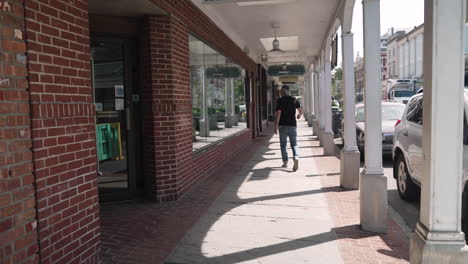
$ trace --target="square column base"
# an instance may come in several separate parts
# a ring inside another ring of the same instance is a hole
[[[314,118],[312,121],[312,128],[313,136],[318,136],[319,127],[318,122],[318,120]]]
[[[308,115],[307,122],[309,127],[312,127],[313,125],[313,119],[314,121],[313,115],[309,113]]]
[[[227,115],[223,118],[225,118],[225,128],[232,128],[233,126],[233,122],[232,117],[231,115],[227,116]]]
[[[324,129],[320,127],[318,128],[317,137],[319,141],[319,146],[322,147],[323,147],[323,139],[322,134],[324,133]]]
[[[238,116],[237,114],[233,114],[231,118],[232,122],[233,127],[234,126],[238,126]]]
[[[200,120],[199,129],[200,127],[200,136],[203,137],[208,137],[210,136],[209,123],[204,120]]]
[[[431,232],[429,231],[419,223],[417,225],[416,232],[412,234],[410,248],[410,262],[413,264],[437,264],[441,263],[448,264],[458,264],[467,263],[468,257],[468,248],[465,243],[464,237],[462,232],[458,233],[451,233],[437,232],[436,236],[444,233],[443,237],[451,237],[451,240],[430,240],[427,238],[432,236]]]
[[[340,157],[340,186],[345,189],[355,190],[359,189],[359,181],[360,159],[360,152],[357,150],[341,150]]]
[[[360,189],[360,223],[363,230],[378,233],[387,233],[387,211],[388,207],[387,190],[387,179],[384,174],[366,174],[364,170],[360,175],[359,185]]]
[[[324,153],[325,156],[331,156],[335,155],[335,149],[334,138],[334,134],[331,132],[323,132],[321,136]]]

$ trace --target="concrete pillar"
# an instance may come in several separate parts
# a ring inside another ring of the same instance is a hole
[[[365,95],[364,99],[365,105],[365,166],[360,176],[360,222],[363,229],[367,231],[383,233],[387,231],[387,180],[383,172],[382,163],[382,138],[381,115],[381,77],[380,54],[380,0],[363,0],[364,42],[365,78]]]
[[[324,90],[323,88],[324,94],[323,105],[324,105],[323,109],[324,113],[324,131],[322,134],[322,140],[324,155],[331,156],[335,154],[334,134],[332,128],[332,114],[331,105],[332,103],[331,98],[332,80],[331,71],[330,50],[330,46],[327,42],[325,49],[324,58]]]
[[[360,154],[357,147],[356,142],[355,106],[354,65],[353,42],[353,33],[342,33],[342,40],[343,72],[344,88],[343,92],[344,98],[344,133],[343,137],[344,143],[344,147],[340,154],[341,158],[340,161],[341,165],[340,176],[340,187],[347,189],[359,189]]]
[[[465,244],[464,235],[461,231],[461,196],[463,180],[462,166],[463,162],[463,102],[464,94],[463,90],[464,54],[464,33],[466,0],[425,0],[424,77],[423,128],[423,173],[421,191],[421,203],[420,220],[411,239],[411,263],[467,263],[468,259],[467,248]]]

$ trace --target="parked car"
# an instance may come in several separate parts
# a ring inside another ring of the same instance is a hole
[[[394,126],[397,120],[400,119],[405,108],[404,104],[392,102],[382,102],[382,149],[384,155],[391,155],[392,151],[394,132]],[[357,143],[359,151],[364,155],[365,135],[365,119],[364,104],[361,103],[356,105],[356,115],[355,113],[356,127]]]
[[[397,183],[397,187],[399,195],[403,200],[412,201],[419,199],[420,195],[420,188],[423,176],[423,158],[422,141],[423,131],[422,127],[423,123],[423,93],[418,93],[410,99],[401,118],[395,126],[395,138],[393,148],[393,175]],[[463,137],[463,162],[464,186],[462,198],[462,232],[468,233],[468,185],[466,181],[468,174],[468,124],[467,120],[468,112],[468,90],[464,89],[464,114]]]
[[[398,191],[402,199],[410,201],[415,200],[419,198],[419,190],[423,175],[423,158],[422,141],[423,129],[422,131],[423,120],[422,116],[423,110],[423,93],[419,93],[412,97],[405,110],[401,119],[395,127],[395,139],[393,147],[393,157],[394,177],[397,181]],[[464,121],[464,134],[463,138],[464,148],[464,152],[468,154],[468,129],[465,129],[468,125],[466,118],[468,111],[468,90],[464,90],[464,110],[465,114]],[[468,176],[468,155],[464,155],[464,174]]]

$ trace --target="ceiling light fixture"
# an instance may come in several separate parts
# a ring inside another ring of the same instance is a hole
[[[239,6],[252,6],[261,5],[278,4],[293,3],[297,1],[295,0],[263,0],[258,1],[238,1],[237,4]]]
[[[277,38],[277,34],[276,29],[280,27],[279,26],[275,24],[272,24],[272,26],[274,30],[275,34],[275,38],[272,43],[273,48],[268,52],[284,52],[284,51],[280,49],[280,43],[278,39]]]

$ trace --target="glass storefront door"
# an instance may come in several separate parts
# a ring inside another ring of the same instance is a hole
[[[139,96],[135,93],[134,71],[136,52],[136,45],[131,45],[132,42],[124,39],[103,38],[93,37],[91,51],[92,59],[93,87],[94,99],[96,110],[96,141],[98,165],[98,184],[101,201],[110,200],[126,199],[136,192],[136,159],[137,155],[135,146],[138,133],[138,126],[135,126],[134,113]]]

